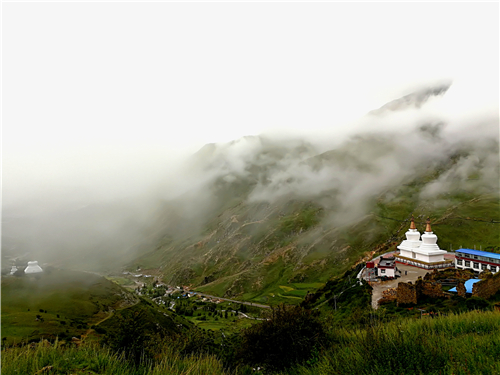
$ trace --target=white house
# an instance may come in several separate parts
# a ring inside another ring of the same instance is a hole
[[[396,274],[397,269],[395,263],[395,259],[394,257],[390,258],[385,258],[381,257],[377,267],[377,276],[380,277],[384,276],[393,278],[397,275]]]
[[[397,261],[420,267],[427,269],[438,268],[442,268],[450,266],[452,262],[444,259],[445,250],[441,250],[437,244],[437,237],[432,231],[429,218],[427,220],[425,233],[421,235],[416,228],[413,217],[412,216],[410,228],[406,233],[406,239],[397,247],[400,251],[399,255],[396,255]]]

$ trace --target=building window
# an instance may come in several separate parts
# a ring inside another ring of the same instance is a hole
[[[466,259],[467,258],[470,258],[470,255],[469,254],[465,254]]]
[[[416,258],[416,253],[412,253],[413,258]]]
[[[481,264],[481,268],[482,270],[486,270],[487,269],[487,265],[485,264]]]
[[[477,268],[478,270],[479,266],[479,263],[478,262],[474,262],[473,264],[473,268]]]
[[[381,273],[385,273],[385,269],[381,269]]]
[[[497,269],[497,267],[495,266],[490,266],[490,269],[492,273],[495,273]]]
[[[466,267],[470,267],[470,261],[465,261],[465,265]]]
[[[461,259],[457,259],[457,265],[462,265],[463,261]]]

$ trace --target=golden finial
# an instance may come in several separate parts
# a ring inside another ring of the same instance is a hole
[[[416,229],[416,228],[413,215],[412,214],[411,221],[410,229],[414,229],[412,230]]]
[[[424,231],[428,232],[432,232],[432,231],[430,223],[430,219],[428,216],[426,223],[426,230]]]

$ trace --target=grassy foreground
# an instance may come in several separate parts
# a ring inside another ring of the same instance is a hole
[[[316,363],[311,367],[301,366],[287,373],[296,374],[437,374],[500,374],[500,314],[496,312],[474,312],[437,318],[411,319],[403,319],[362,330],[334,330],[333,345],[323,351],[316,359]]]
[[[167,347],[157,356],[162,358],[153,363],[135,367],[129,364],[122,355],[113,352],[94,343],[88,343],[78,347],[65,347],[56,342],[53,346],[41,343],[32,347],[26,346],[19,348],[9,348],[2,351],[2,374],[7,375],[32,374],[77,374],[130,375],[153,374],[215,374],[225,374],[221,362],[213,356],[200,354],[201,355],[182,356]]]
[[[328,338],[323,345],[314,349],[312,357],[305,363],[284,370],[281,374],[459,374],[500,374],[500,314],[496,312],[473,312],[436,318],[412,319],[402,319],[388,323],[378,324],[366,329],[351,329],[329,327]],[[33,347],[27,346],[2,349],[2,374],[101,374],[236,374],[259,373],[246,366],[227,363],[213,355],[200,353],[182,355],[172,346],[165,343],[154,360],[137,367],[130,365],[123,356],[95,344],[85,343],[78,347],[64,347],[57,342],[52,345],[40,343]]]

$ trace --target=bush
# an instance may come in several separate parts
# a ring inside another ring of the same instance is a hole
[[[95,329],[96,332],[100,334],[105,334],[107,332],[106,329],[102,328],[103,327],[96,326]]]
[[[253,365],[258,365],[271,370],[281,370],[298,363],[303,362],[311,358],[311,354],[314,348],[318,348],[325,336],[324,328],[312,312],[299,306],[287,307],[283,305],[273,309],[269,320],[254,325],[243,331],[241,344],[238,357],[244,362]]]
[[[152,343],[159,340],[148,332],[146,316],[143,312],[135,313],[126,316],[120,315],[117,317],[118,323],[118,329],[112,332],[109,332],[105,339],[105,344],[118,353],[124,353],[126,358],[135,365],[138,366],[142,360],[151,356],[153,347]]]
[[[468,298],[466,301],[466,305],[469,310],[474,310],[474,309],[478,310],[482,310],[486,309],[489,305],[488,301],[482,298],[474,296],[475,297]]]

